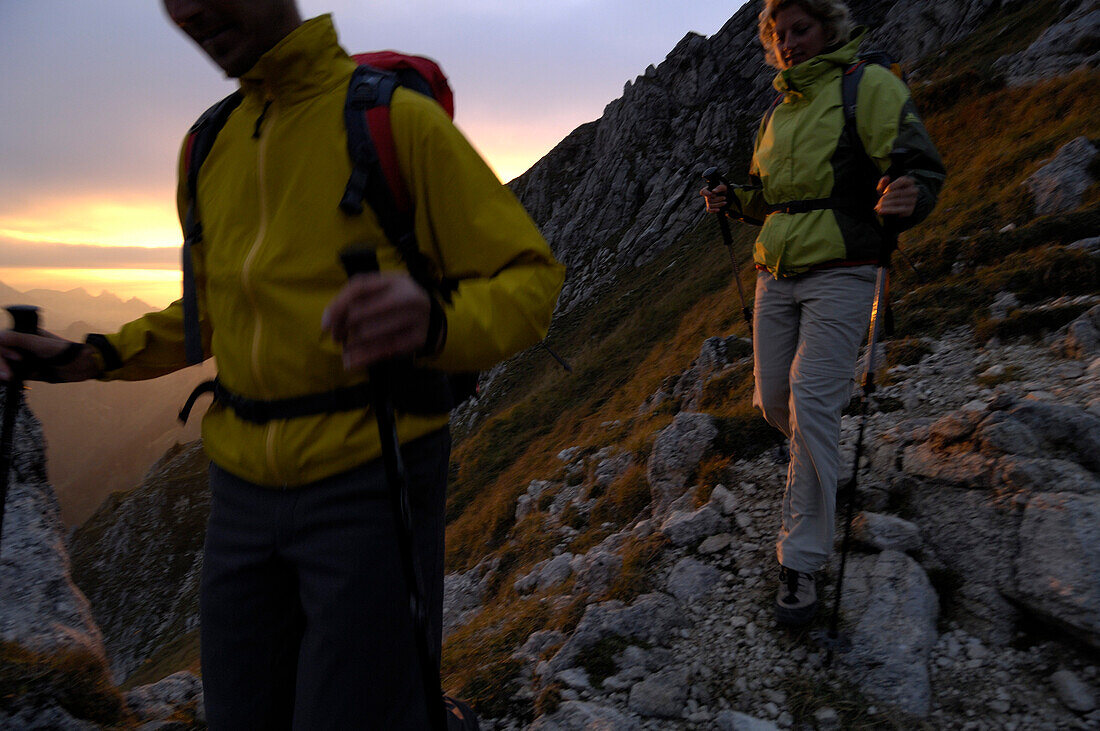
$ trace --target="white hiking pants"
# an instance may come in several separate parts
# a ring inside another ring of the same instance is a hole
[[[838,466],[838,447],[841,415],[850,398],[860,343],[868,328],[875,283],[874,265],[819,270],[790,278],[777,278],[767,272],[758,273],[754,314],[754,405],[761,409],[766,420],[790,439],[790,456],[777,549],[780,565],[803,573],[819,570],[829,557],[833,542]]]

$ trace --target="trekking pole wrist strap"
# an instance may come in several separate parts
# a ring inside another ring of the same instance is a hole
[[[428,327],[423,347],[417,352],[417,356],[428,357],[438,354],[443,348],[446,341],[447,329],[447,319],[441,301],[429,292],[430,306]]]

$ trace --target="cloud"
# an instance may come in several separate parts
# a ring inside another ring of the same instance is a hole
[[[0,239],[0,260],[5,268],[79,269],[178,269],[180,265],[180,253],[178,249],[165,247],[111,246],[77,245],[57,243],[25,242]]]

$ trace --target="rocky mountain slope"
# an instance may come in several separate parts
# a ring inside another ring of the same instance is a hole
[[[578,129],[515,185],[571,271],[550,342],[573,361],[573,375],[559,374],[542,354],[523,354],[491,374],[482,397],[458,416],[448,531],[445,685],[475,705],[491,729],[914,728],[995,729],[1100,727],[1100,522],[1100,402],[1100,184],[1097,51],[1100,27],[1096,2],[903,1],[894,4],[852,3],[862,20],[881,26],[875,38],[902,51],[914,71],[914,94],[952,172],[937,213],[902,242],[921,275],[900,266],[893,272],[898,335],[884,343],[857,494],[856,546],[847,565],[840,626],[852,649],[829,656],[814,636],[827,630],[837,563],[820,578],[825,609],[807,634],[782,632],[771,619],[777,506],[785,471],[777,439],[751,409],[751,356],[739,318],[726,255],[694,196],[703,162],[742,170],[759,106],[771,98],[752,29],[753,3],[710,40],[689,35],[662,63],[632,82],[601,119]],[[69,717],[73,728],[157,718],[202,724],[197,688],[194,589],[206,502],[197,446],[167,455],[134,492],[110,501],[72,540],[73,574],[90,599],[74,621],[102,684],[79,697],[108,698],[108,712],[96,717],[53,684],[29,693],[27,651],[48,667],[52,651],[2,624],[5,655],[0,674],[0,720]],[[6,575],[14,523],[6,519],[0,581],[57,585],[68,561],[55,529],[34,540],[56,558],[48,575]],[[841,443],[850,465],[858,419],[845,417]],[[169,679],[119,695],[115,687],[155,681]],[[21,450],[42,450],[31,433]],[[737,242],[744,252],[752,232],[742,230]]]
[[[681,411],[656,437],[645,469],[654,513],[581,550],[567,511],[592,511],[599,488],[630,468],[620,449],[579,444],[559,454],[563,475],[533,482],[516,506],[517,516],[531,509],[527,496],[552,496],[537,513],[544,529],[557,534],[550,555],[514,581],[521,602],[560,602],[566,596],[608,597],[627,571],[631,544],[657,539],[661,545],[644,594],[631,601],[590,601],[573,631],[536,630],[510,656],[518,665],[512,708],[526,696],[551,712],[532,728],[742,728],[748,713],[760,729],[798,725],[905,728],[1090,728],[1096,725],[1100,604],[1096,510],[1100,507],[1100,477],[1094,467],[1100,435],[1100,349],[1081,360],[1064,358],[1065,343],[977,346],[967,332],[921,343],[927,349],[916,363],[889,367],[867,426],[874,436],[857,495],[856,548],[847,567],[842,614],[851,649],[826,662],[827,648],[811,633],[787,633],[776,628],[770,610],[775,585],[773,537],[779,525],[775,505],[787,470],[772,452],[728,460],[706,483],[692,484],[704,457],[721,439],[719,421],[704,412]],[[498,579],[499,565],[488,563],[451,578],[453,617],[474,616],[478,593]],[[696,363],[676,380],[706,385],[745,365],[741,357],[723,357],[724,340],[707,341]],[[850,461],[859,418],[845,416],[841,443]],[[823,582],[825,607],[831,607],[837,567],[834,561]],[[451,642],[472,641],[480,632],[454,628]],[[684,389],[671,399],[682,405],[695,396]],[[828,632],[828,610],[815,631]],[[1095,303],[1087,322],[1100,315]]]
[[[175,675],[124,693],[116,686],[102,632],[88,600],[72,581],[70,560],[55,493],[46,476],[44,444],[40,423],[25,407],[16,421],[13,450],[14,456],[0,548],[0,727],[7,729],[43,729],[77,731],[100,728],[138,728],[142,723],[172,720],[190,726],[201,725],[202,714],[200,688],[193,674]],[[146,598],[138,597],[134,609],[140,613]]]

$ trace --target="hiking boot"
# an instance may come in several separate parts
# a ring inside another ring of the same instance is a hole
[[[817,597],[814,574],[806,572],[800,572],[781,566],[780,577],[780,585],[775,604],[775,614],[777,622],[783,625],[796,627],[808,624],[812,619],[816,610]]]

